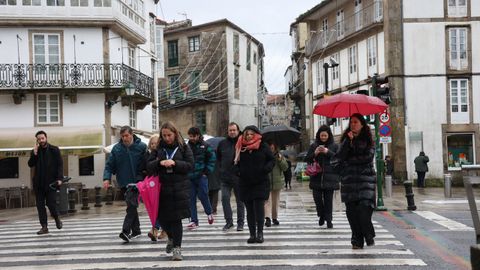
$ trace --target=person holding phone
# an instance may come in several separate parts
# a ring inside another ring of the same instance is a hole
[[[364,117],[359,114],[353,114],[350,118],[349,125],[342,135],[340,149],[338,150],[337,157],[341,163],[342,170],[341,175],[342,182],[341,197],[346,206],[346,213],[352,233],[351,242],[353,249],[362,249],[365,242],[369,247],[374,245],[375,232],[372,222],[372,214],[375,207],[375,197],[376,175],[373,164],[375,148],[370,129]]]
[[[333,198],[334,190],[339,190],[339,176],[337,172],[335,172],[331,165],[331,159],[335,156],[338,149],[338,145],[334,141],[333,135],[330,127],[326,125],[322,125],[317,131],[315,138],[315,142],[311,145],[307,153],[305,160],[310,163],[317,161],[323,170],[319,174],[310,177],[310,182],[309,186],[313,192],[313,196],[316,207],[317,215],[319,218],[318,225],[323,226],[327,222],[327,228],[330,229],[334,227],[332,222],[333,202]]]
[[[51,215],[55,221],[57,229],[62,229],[63,224],[58,215],[56,204],[56,189],[51,187],[57,187],[62,184],[63,176],[63,162],[59,148],[48,143],[46,131],[41,130],[35,134],[36,142],[28,160],[29,167],[34,168],[33,187],[35,193],[37,210],[41,227],[37,234],[40,235],[49,233],[48,228],[47,215],[45,205],[48,207]]]

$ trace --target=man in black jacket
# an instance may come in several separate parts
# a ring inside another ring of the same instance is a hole
[[[217,148],[216,154],[219,165],[219,173],[221,181],[221,185],[222,203],[226,224],[222,230],[226,231],[233,228],[233,215],[230,202],[232,189],[234,193],[237,205],[237,231],[243,231],[245,214],[245,210],[243,202],[239,199],[239,191],[238,187],[239,177],[234,173],[234,169],[235,145],[240,133],[239,125],[233,122],[228,125],[228,137],[220,142]]]
[[[34,190],[36,197],[36,204],[40,223],[42,227],[37,233],[39,235],[48,233],[47,212],[46,214],[45,203],[49,209],[51,216],[55,219],[56,227],[60,230],[63,225],[58,216],[58,213],[56,207],[56,188],[62,184],[63,176],[63,161],[58,147],[48,143],[46,131],[38,131],[35,135],[36,139],[36,143],[31,153],[28,163],[29,167],[35,167],[34,171],[33,184]]]

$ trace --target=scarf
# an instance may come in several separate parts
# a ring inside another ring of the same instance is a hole
[[[240,153],[245,151],[248,150],[255,150],[259,149],[261,142],[262,137],[260,134],[256,133],[255,134],[251,141],[246,141],[243,136],[244,135],[240,135],[235,146],[236,153],[235,154],[234,164],[238,163],[240,159]]]

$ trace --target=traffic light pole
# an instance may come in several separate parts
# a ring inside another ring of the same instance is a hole
[[[376,163],[377,175],[376,173],[377,181],[377,202],[376,211],[387,211],[386,207],[384,206],[383,195],[383,183],[384,167],[384,163],[382,160],[382,152],[380,144],[379,125],[379,114],[375,114],[375,120],[374,124],[375,130],[375,151]],[[376,74],[372,79],[372,86],[373,96],[376,96],[377,92],[377,85],[376,87],[377,79]]]

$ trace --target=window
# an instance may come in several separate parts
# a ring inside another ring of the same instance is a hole
[[[199,111],[195,112],[195,124],[200,130],[202,134],[205,134],[206,132],[206,111]]]
[[[153,131],[157,130],[158,126],[157,125],[157,109],[156,107],[152,107],[152,129]]]
[[[450,69],[464,69],[468,67],[467,52],[467,28],[450,28],[449,31],[450,37],[449,41],[450,55]]]
[[[17,1],[15,0],[0,0],[0,5],[10,5],[14,6],[17,5]]]
[[[79,156],[79,175],[82,176],[88,176],[95,175],[94,168],[94,156],[92,155],[88,155],[90,156]]]
[[[37,124],[60,124],[60,94],[37,94],[37,106],[36,110],[37,116]]]
[[[129,124],[130,126],[135,128],[136,127],[137,117],[137,112],[136,107],[134,102],[131,102],[129,106]]]
[[[190,79],[190,81],[191,95],[195,96],[199,96],[199,84],[201,80],[200,76],[201,76],[200,72],[198,71],[193,71],[195,72],[191,72]]]
[[[97,7],[111,7],[111,0],[94,0],[94,6]]]
[[[234,59],[234,63],[238,64],[239,62],[239,36],[238,34],[234,34],[233,37],[233,47]]]
[[[253,57],[253,64],[255,64],[256,66],[257,62],[257,54],[254,50]]]
[[[461,112],[468,112],[468,80],[466,79],[455,79],[450,81],[451,103],[451,111],[452,113]]]
[[[372,74],[376,73],[377,56],[376,47],[376,37],[374,36],[367,39],[367,53],[368,71],[369,75],[374,75]]]
[[[247,40],[247,44],[246,61],[246,68],[247,70],[251,70],[251,41],[249,40]]]
[[[475,156],[474,149],[474,134],[447,134],[448,163],[449,168],[461,167],[462,164],[469,165],[474,164]]]
[[[136,47],[130,46],[129,46],[128,49],[128,62],[130,67],[135,68],[136,66],[135,48]]]
[[[235,99],[239,99],[239,72],[238,68],[235,68],[234,73],[234,97]]]
[[[64,0],[47,0],[47,6],[65,6]]]
[[[334,67],[333,66],[332,75],[332,80],[338,80],[339,78],[339,65],[338,65]],[[340,63],[340,58],[339,53],[335,53],[332,57],[337,63]]]
[[[382,20],[383,18],[383,0],[375,0],[374,4],[375,16],[375,21],[378,22]]]
[[[467,0],[448,0],[448,16],[453,17],[466,17],[467,15]]]
[[[349,47],[348,51],[349,59],[349,73],[351,74],[356,73],[357,69],[356,62],[356,46],[351,46],[353,47]]]
[[[329,40],[328,25],[328,20],[326,19],[325,18],[322,22],[322,29],[323,43],[325,46],[327,45]]]
[[[174,67],[178,66],[178,40],[173,40],[175,41],[168,41],[168,66],[170,67]]]
[[[71,6],[77,6],[84,7],[88,7],[88,0],[71,0]]]
[[[337,39],[339,39],[343,38],[345,30],[344,19],[344,13],[343,9],[340,10],[339,11],[338,9],[336,19],[337,21],[336,25]]]
[[[200,36],[193,36],[188,38],[189,48],[189,52],[195,52],[200,50]]]
[[[19,178],[19,158],[17,157],[8,157],[6,158],[0,158],[0,179],[15,178]]]
[[[22,0],[22,4],[25,6],[41,6],[41,0]]]
[[[322,61],[317,61],[316,67],[317,75],[316,73],[317,80],[317,84],[319,88],[318,91],[319,93],[323,93],[322,89],[320,89],[320,86],[324,84],[323,71],[323,66]]]
[[[179,75],[177,74],[175,75],[170,75],[168,76],[169,82],[169,88],[167,93],[167,97],[171,96],[169,95],[174,95],[178,92],[179,86]]]
[[[361,29],[363,25],[362,2],[362,0],[354,0],[355,10],[354,9],[355,15],[355,28],[357,31]]]
[[[42,64],[38,66],[35,66],[34,73],[34,77],[36,80],[40,80],[59,79],[57,77],[59,70],[58,66],[54,65],[59,64],[60,58],[60,47],[59,42],[60,38],[59,34],[33,34],[33,55],[34,64]],[[48,74],[46,72],[48,69]]]

